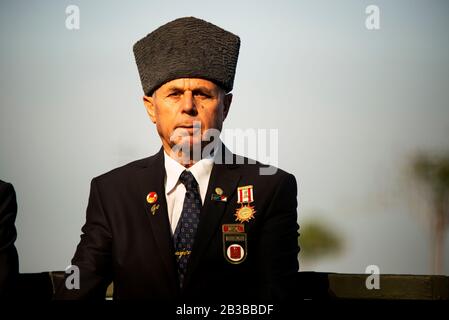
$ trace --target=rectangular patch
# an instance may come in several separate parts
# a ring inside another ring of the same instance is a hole
[[[222,227],[222,232],[225,233],[242,233],[245,231],[244,228],[244,224],[223,224]]]

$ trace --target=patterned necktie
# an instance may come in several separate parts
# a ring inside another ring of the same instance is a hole
[[[187,171],[183,171],[179,179],[181,183],[185,186],[186,192],[181,215],[174,233],[174,241],[176,260],[178,264],[178,274],[180,287],[182,288],[188,260],[192,250],[195,235],[199,221],[201,206],[201,199],[198,188],[198,184],[191,172]]]

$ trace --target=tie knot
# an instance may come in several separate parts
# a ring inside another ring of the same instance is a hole
[[[184,170],[181,174],[179,179],[184,186],[185,186],[187,191],[197,191],[198,184],[196,180],[190,171],[188,171]]]

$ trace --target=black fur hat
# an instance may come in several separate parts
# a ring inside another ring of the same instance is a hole
[[[239,37],[211,23],[192,17],[183,17],[170,22],[160,27],[134,44],[133,49],[144,93],[149,96],[160,86],[166,82],[179,78],[200,78],[212,81],[228,92],[232,91],[238,57],[240,42]]]

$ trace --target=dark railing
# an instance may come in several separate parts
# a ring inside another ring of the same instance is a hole
[[[297,292],[299,299],[324,300],[354,299],[393,300],[449,300],[449,276],[425,275],[403,275],[387,274],[379,275],[379,289],[368,289],[366,285],[368,274],[349,274],[314,272],[299,272],[297,275]],[[29,273],[19,275],[18,292],[19,296],[23,295],[38,300],[51,300],[54,293],[54,289],[64,278],[64,272],[60,271],[55,272]],[[113,290],[112,283],[107,290],[107,298],[111,298]]]

